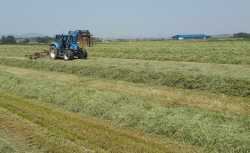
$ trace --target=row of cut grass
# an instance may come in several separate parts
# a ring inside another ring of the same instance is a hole
[[[6,94],[1,90],[0,103],[0,122],[1,120],[0,129],[0,133],[3,133],[9,137],[4,139],[11,141],[6,145],[2,149],[0,144],[0,149],[1,153],[18,152],[56,152],[60,153],[71,152],[89,152],[87,153],[94,152],[81,146],[65,138],[58,134],[51,132],[51,129],[44,128],[38,125],[43,123],[41,120],[37,119],[36,120],[30,116],[16,109],[10,108],[10,105],[16,104],[16,105],[21,104],[26,99],[18,98],[9,98],[14,95]],[[9,96],[6,100],[4,96]],[[27,118],[32,120],[26,120]]]
[[[26,97],[54,104],[74,112],[82,113],[86,115],[93,116],[109,120],[123,126],[141,130],[146,132],[176,139],[183,142],[189,143],[193,145],[202,147],[213,152],[245,152],[250,151],[250,137],[249,133],[250,121],[248,117],[236,117],[226,116],[198,110],[183,108],[166,108],[161,105],[145,102],[129,97],[130,96],[116,94],[109,92],[102,92],[92,89],[86,89],[50,82],[52,81],[39,81],[28,78],[19,77],[5,72],[0,72],[0,87],[15,93],[17,93]]]
[[[217,93],[221,93],[234,96],[250,97],[250,83],[249,72],[249,67],[245,66],[236,66],[218,65],[215,70],[219,71],[224,69],[225,74],[221,73],[215,73],[211,75],[207,72],[212,72],[213,68],[212,66],[207,66],[208,68],[199,72],[196,71],[197,66],[189,65],[191,72],[181,71],[175,71],[175,69],[181,68],[181,65],[176,64],[169,68],[165,71],[155,70],[153,68],[149,68],[146,66],[153,63],[146,63],[142,62],[139,67],[138,61],[125,61],[114,60],[114,61],[106,59],[104,60],[77,60],[69,62],[65,62],[61,60],[54,61],[47,59],[32,60],[9,58],[0,58],[0,64],[3,65],[34,69],[50,71],[61,72],[101,78],[106,78],[116,80],[121,80],[136,83],[144,83],[153,85],[166,86],[174,87],[184,89],[193,89],[212,92]],[[157,66],[164,68],[168,63],[165,63]],[[230,72],[231,69],[237,72],[237,73]],[[156,66],[161,63],[153,64],[155,68]]]
[[[222,114],[228,114],[240,116],[250,116],[250,99],[248,98],[227,96],[219,94],[214,94],[206,92],[201,92],[193,90],[187,90],[165,87],[152,86],[143,84],[133,83],[104,79],[100,79],[88,77],[74,75],[57,72],[45,71],[41,71],[29,69],[25,69],[17,67],[0,66],[0,71],[9,72],[19,76],[26,77],[30,77],[37,80],[49,80],[70,85],[88,88],[93,88],[102,91],[110,91],[118,93],[123,93],[148,101],[161,104],[168,107],[185,107],[194,108],[216,112]]]
[[[250,51],[249,53],[250,44],[246,41],[220,41],[216,42],[204,41],[169,41],[165,42],[164,41],[160,42],[126,42],[103,44],[97,44],[92,48],[88,48],[89,55],[93,57],[99,57],[122,58],[130,59],[153,60],[168,61],[191,62],[208,63],[231,64],[250,65]]]
[[[107,43],[97,43],[92,47],[86,48],[89,56],[94,57],[103,57],[116,58],[129,59],[152,60],[168,61],[189,62],[210,63],[229,64],[246,65],[250,65],[250,50],[249,52],[250,44],[246,41],[213,41],[215,42],[207,41],[163,41],[161,42],[127,42]],[[31,54],[38,51],[45,50],[49,50],[49,45],[0,45],[0,56],[22,57],[26,54]]]
[[[8,138],[2,134],[0,132],[0,152],[3,153],[14,152],[12,153],[17,152],[17,150],[15,146],[10,142],[9,138]],[[1,120],[1,119],[0,117],[1,125],[3,122]],[[2,115],[1,111],[1,107],[0,110],[0,114]]]
[[[29,129],[30,127],[28,123],[22,125],[32,134],[28,135],[36,142],[38,147],[45,149],[48,152],[99,152],[192,152],[196,150],[201,150],[192,146],[181,144],[172,139],[163,139],[136,131],[130,130],[113,125],[108,122],[92,117],[88,117],[66,111],[57,107],[24,98],[15,94],[9,93],[3,90],[0,90],[1,95],[0,98],[1,104],[0,102],[1,107],[5,108],[9,111],[18,115],[38,125],[32,127],[34,129]],[[15,128],[14,124],[16,121],[10,120],[5,116],[10,113],[6,113],[2,116],[3,123],[8,124],[8,127],[2,127],[7,128],[11,127],[23,135],[27,132],[20,128]],[[38,126],[41,126],[42,128],[47,130],[54,135],[65,138],[61,140],[49,138],[43,132],[33,132]],[[18,125],[26,121],[19,121]],[[91,150],[81,147],[83,146],[91,149]],[[50,142],[49,146],[46,142]],[[76,145],[74,147],[70,144]],[[55,143],[59,143],[56,146]],[[66,145],[61,146],[62,144]]]
[[[29,54],[33,54],[35,52],[40,52],[45,50],[49,50],[49,45],[0,45],[0,55],[4,56],[13,57],[24,57],[27,53],[27,55]]]

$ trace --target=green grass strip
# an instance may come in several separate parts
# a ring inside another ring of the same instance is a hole
[[[205,148],[209,151],[218,152],[250,152],[250,121],[249,117],[233,117],[215,114],[208,112],[204,112],[192,109],[182,108],[167,108],[160,105],[140,101],[140,100],[132,98],[126,95],[122,95],[109,92],[102,92],[92,89],[88,89],[60,84],[49,81],[38,81],[28,78],[19,77],[5,72],[0,72],[0,87],[7,90],[21,95],[27,98],[35,99],[62,107],[70,111],[82,113],[89,116],[98,117],[104,119],[109,120],[122,126],[138,129],[146,132],[177,139],[181,141]]]
[[[97,44],[90,48],[87,48],[88,52],[91,57],[103,57],[127,59],[153,60],[164,61],[192,62],[205,63],[233,64],[242,65],[250,65],[250,61],[249,42],[245,41],[219,41],[215,42],[207,41],[202,42],[200,41],[163,41],[161,42],[122,42],[102,44]]]
[[[62,61],[58,60],[54,61],[46,59],[38,60],[12,59],[13,58],[0,58],[0,64],[8,66],[11,66],[41,70],[60,72],[85,76],[89,76],[101,78],[106,78],[116,80],[121,80],[136,83],[143,83],[162,86],[167,86],[179,88],[184,89],[192,89],[211,92],[216,93],[222,93],[228,95],[246,97],[250,97],[250,81],[246,79],[238,78],[223,77],[219,76],[213,76],[198,74],[190,74],[172,71],[168,72],[163,72],[151,70],[144,69],[140,70],[123,67],[116,67],[112,68],[112,65],[107,66],[103,66],[99,63],[95,64],[95,61],[91,62],[88,64],[84,65],[84,62],[80,62],[76,61],[69,63]]]
[[[0,101],[0,105],[4,108],[11,112],[21,116],[36,124],[40,125],[50,131],[54,132],[59,135],[71,140],[77,143],[78,145],[86,147],[96,152],[146,152],[174,152],[180,152],[180,150],[185,150],[185,152],[192,152],[196,150],[202,151],[198,148],[188,145],[181,145],[184,143],[178,143],[180,145],[172,145],[177,143],[178,141],[167,139],[161,139],[157,137],[145,134],[138,131],[131,130],[120,127],[109,123],[100,119],[85,116],[69,112],[58,108],[51,105],[46,105],[35,100],[31,100],[15,94],[7,92],[1,92]],[[38,139],[38,143],[41,147],[45,140]],[[49,147],[46,146],[47,149],[51,151]],[[73,140],[72,137],[78,138]],[[52,126],[54,129],[50,130]],[[59,150],[55,151],[58,152]]]
[[[21,111],[22,110],[17,110],[16,108],[11,106],[12,105],[1,104],[0,102],[0,107],[4,108],[11,112],[20,116],[32,122],[41,126],[42,127],[46,128],[52,132],[53,132],[64,137],[65,138],[71,141],[79,143],[77,142],[79,141],[77,137],[71,134],[59,129],[54,127],[48,123],[40,119],[38,119],[26,113]]]
[[[3,153],[11,153],[9,152],[13,153],[18,151],[17,150],[13,144],[4,136],[0,133],[0,152]]]
[[[180,41],[164,41],[158,42],[154,41],[140,42],[142,41],[132,42],[117,42],[101,43],[103,42],[94,43],[94,47],[87,47],[88,55],[91,57],[106,57],[110,58],[131,59],[149,60],[166,61],[190,62],[207,63],[231,64],[244,65],[250,65],[250,55],[249,48],[250,46],[249,41],[232,41],[212,41],[214,40],[202,41],[192,41],[188,40]],[[32,54],[39,51],[44,50],[49,50],[49,44],[28,44],[24,45],[17,43],[16,44],[0,45],[0,55],[3,56],[18,57],[22,57],[26,54]]]

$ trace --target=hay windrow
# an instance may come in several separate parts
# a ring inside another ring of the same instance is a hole
[[[126,95],[122,95],[109,92],[102,92],[92,89],[87,89],[60,84],[49,81],[39,81],[28,78],[19,77],[12,74],[1,72],[0,75],[0,87],[7,90],[24,96],[31,99],[35,99],[62,107],[70,111],[81,113],[90,116],[98,117],[107,120],[111,121],[122,126],[128,127],[163,136],[164,137],[169,137],[198,146],[203,147],[210,151],[221,152],[245,152],[249,151],[250,137],[249,133],[250,121],[248,117],[233,117],[204,112],[192,109],[184,108],[169,108],[156,104],[144,102]]]
[[[78,62],[66,63],[63,61],[52,61],[47,59],[39,60],[27,60],[8,58],[0,58],[0,64],[8,66],[11,66],[41,70],[60,72],[71,74],[75,74],[84,76],[88,76],[100,78],[104,78],[116,80],[121,80],[136,83],[142,83],[154,85],[174,87],[184,89],[192,89],[211,92],[216,93],[222,93],[228,95],[244,97],[250,97],[250,82],[249,78],[243,78],[239,75],[235,77],[229,77],[221,75],[213,75],[198,73],[179,72],[171,71],[164,71],[166,72],[156,71],[147,69],[147,66],[143,66],[142,69],[133,69],[130,62],[127,63],[130,68],[122,67],[116,67],[110,68],[111,64],[104,65],[100,63],[98,64],[94,60],[86,62],[84,65],[80,65]],[[250,70],[247,67],[246,70]]]

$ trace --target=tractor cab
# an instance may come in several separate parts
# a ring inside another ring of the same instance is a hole
[[[78,39],[78,35],[69,35],[57,34],[55,40],[58,45],[60,49],[64,49],[69,48],[73,50],[79,49],[79,46],[77,44]]]
[[[57,34],[55,38],[56,43],[57,43],[60,48],[60,49],[64,49],[67,48],[66,41],[67,43],[68,35],[58,34]]]
[[[59,45],[60,49],[63,49],[70,48],[71,44],[74,46],[77,44],[78,36],[65,35],[61,34],[57,34],[55,38],[56,43]]]

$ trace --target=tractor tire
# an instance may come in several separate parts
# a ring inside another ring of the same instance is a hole
[[[49,54],[50,58],[54,60],[57,59],[58,54],[57,49],[55,46],[51,46],[50,49]]]
[[[87,58],[87,53],[86,49],[81,48],[79,52],[78,50],[78,58],[81,59]]]
[[[72,60],[74,56],[73,55],[72,51],[71,50],[68,50],[64,51],[63,59],[66,61],[71,60]]]

